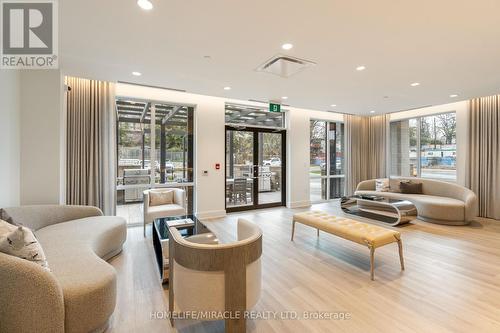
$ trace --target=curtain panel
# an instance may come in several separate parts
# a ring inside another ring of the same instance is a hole
[[[386,148],[387,141],[388,115],[366,117],[351,115],[344,115],[345,133],[346,137],[345,141],[346,159],[346,171],[345,192],[347,196],[353,195],[358,183],[364,180],[375,178],[381,178],[386,177],[387,173],[386,168],[387,153]]]
[[[478,208],[479,216],[489,218],[500,219],[500,95],[472,99],[469,104],[469,140],[468,144],[469,150],[469,156],[466,181],[466,185],[478,195]]]
[[[115,215],[116,203],[116,124],[115,101],[115,87],[114,83],[70,77],[66,77],[66,84],[70,88],[67,94],[67,111],[66,186],[66,203],[74,205],[89,205],[101,208],[105,215]]]

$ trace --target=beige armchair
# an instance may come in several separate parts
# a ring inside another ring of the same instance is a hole
[[[189,312],[226,314],[230,313],[231,317],[213,317],[205,318],[201,320],[225,320],[225,332],[245,332],[246,325],[244,315],[244,311],[251,309],[259,300],[261,289],[261,273],[262,231],[258,226],[244,219],[238,219],[238,241],[224,244],[215,244],[193,237],[183,238],[175,227],[169,228],[171,238],[169,243],[170,271],[169,306],[170,313]],[[175,322],[171,319],[172,327]]]
[[[144,229],[144,238],[146,235],[146,225],[153,222],[155,219],[160,218],[185,215],[187,211],[186,206],[185,192],[183,189],[173,188],[159,188],[157,189],[147,190],[143,192],[144,206],[144,223],[143,221]],[[150,193],[151,191],[161,192],[170,191],[174,192],[172,204],[168,204],[156,206],[150,206]]]

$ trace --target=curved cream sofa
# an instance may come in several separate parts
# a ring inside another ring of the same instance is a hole
[[[114,311],[116,300],[116,271],[106,261],[120,252],[127,235],[125,219],[118,217],[104,216],[99,208],[83,206],[23,206],[5,209],[3,218],[10,217],[14,223],[23,225],[33,230],[45,253],[51,272],[46,271],[38,265],[26,260],[0,253],[0,332],[97,332],[106,330],[108,320]]]
[[[409,178],[399,177],[390,179],[391,192],[383,192],[375,191],[375,179],[360,182],[355,192],[356,195],[377,195],[397,199],[404,199],[414,203],[418,213],[418,218],[428,222],[451,225],[465,225],[470,223],[477,215],[477,198],[474,192],[462,186],[452,183],[442,181],[419,178]],[[397,189],[400,180],[408,180],[414,182],[422,183],[423,194],[405,194],[392,192],[396,186]]]

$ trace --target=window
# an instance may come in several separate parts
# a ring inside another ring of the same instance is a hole
[[[344,153],[344,127],[343,123],[318,120],[310,120],[310,199],[314,202],[331,199],[338,198],[344,195],[344,174],[345,170]]]
[[[456,181],[456,112],[442,114],[391,122],[390,129],[391,171],[391,175],[396,176],[406,176],[439,179],[449,181]]]
[[[118,98],[116,102],[117,120],[117,156],[118,160],[117,173],[117,210],[131,223],[142,222],[141,203],[143,199],[143,191],[150,188],[163,187],[180,187],[185,189],[187,193],[187,211],[192,213],[193,205],[193,140],[194,108],[186,105],[176,105],[144,100],[135,100]]]

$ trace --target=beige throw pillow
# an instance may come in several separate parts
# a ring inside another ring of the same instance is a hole
[[[149,194],[149,205],[152,206],[158,206],[162,205],[173,204],[174,192],[171,190],[163,190],[161,191],[158,190],[154,191],[150,191]]]
[[[43,249],[31,230],[25,227],[19,226],[14,226],[0,219],[0,252],[34,262],[45,269],[50,271]]]
[[[376,179],[375,184],[376,182],[376,186],[375,190],[378,192],[388,192],[390,189],[389,183],[389,179],[387,178],[384,178],[380,179]]]
[[[14,225],[4,220],[0,219],[0,238],[13,231],[16,230],[17,227]]]

